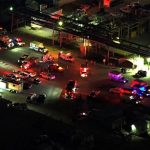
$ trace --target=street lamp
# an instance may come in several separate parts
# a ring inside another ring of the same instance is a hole
[[[60,29],[59,33],[59,37],[60,45],[60,49],[62,46],[62,33]],[[61,20],[59,21],[58,22],[58,26],[61,27],[63,26],[63,21]]]
[[[14,9],[12,5],[11,7],[10,5],[9,10],[11,13],[11,33],[13,29],[13,11]]]
[[[63,25],[63,21],[59,21],[58,24],[61,28]]]
[[[10,11],[13,11],[14,9],[11,5],[9,8]]]

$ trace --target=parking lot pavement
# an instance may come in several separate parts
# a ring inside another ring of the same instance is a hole
[[[125,77],[129,78],[129,83],[126,85],[121,84],[117,82],[110,81],[108,78],[108,72],[111,70],[117,70],[121,69],[114,66],[110,66],[97,63],[92,65],[90,61],[88,62],[90,69],[90,73],[88,77],[83,79],[80,75],[80,65],[86,62],[85,59],[80,58],[79,51],[77,50],[71,51],[74,57],[75,57],[75,61],[74,63],[70,63],[63,60],[57,59],[57,55],[60,49],[56,46],[53,51],[53,49],[48,39],[43,39],[43,37],[37,37],[37,36],[24,33],[20,32],[16,32],[18,33],[17,35],[22,37],[25,41],[26,43],[25,47],[20,47],[9,49],[8,51],[2,52],[1,53],[1,63],[6,62],[10,69],[12,68],[14,71],[14,66],[20,67],[17,63],[17,60],[24,54],[28,54],[31,56],[41,57],[42,55],[41,53],[33,51],[34,50],[29,49],[29,42],[32,40],[42,41],[45,45],[45,40],[47,45],[50,50],[51,54],[55,56],[56,60],[60,65],[64,67],[65,71],[64,72],[59,74],[58,72],[56,75],[56,79],[53,81],[48,81],[44,79],[40,78],[41,82],[41,84],[37,85],[33,85],[32,89],[24,90],[22,94],[16,94],[7,92],[3,92],[3,95],[5,99],[11,100],[15,102],[25,102],[27,97],[30,93],[45,93],[47,96],[47,98],[44,105],[37,106],[31,105],[29,105],[30,109],[41,113],[59,120],[63,120],[63,121],[67,122],[71,121],[67,118],[71,117],[67,114],[71,114],[73,106],[68,100],[68,104],[59,103],[60,101],[60,96],[62,99],[62,92],[65,88],[68,81],[72,79],[77,81],[79,84],[79,91],[81,94],[83,99],[86,99],[90,92],[95,89],[100,89],[103,94],[102,101],[100,98],[100,104],[103,100],[103,102],[110,103],[116,105],[116,104],[120,104],[120,99],[118,95],[108,93],[108,90],[113,87],[123,87],[130,86],[130,82],[133,78],[128,73],[124,75]],[[150,102],[146,101],[144,104],[149,105]],[[0,67],[1,72],[3,72],[3,67]],[[66,53],[70,50],[65,49]],[[6,69],[7,70],[8,69],[4,67],[4,69]],[[146,80],[148,80],[147,77]]]

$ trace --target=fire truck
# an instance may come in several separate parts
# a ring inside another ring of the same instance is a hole
[[[87,64],[81,64],[80,69],[80,76],[84,78],[84,77],[88,77],[89,72],[89,68]]]
[[[7,35],[4,35],[0,36],[0,41],[4,42],[7,46],[8,48],[9,46],[9,48],[14,46],[14,43],[12,42],[12,38],[11,40]]]

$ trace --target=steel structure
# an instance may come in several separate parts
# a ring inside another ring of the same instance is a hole
[[[103,43],[109,46],[121,49],[127,51],[131,53],[137,54],[143,56],[150,57],[150,47],[142,45],[128,41],[124,39],[120,39],[117,42],[113,40],[111,36],[113,33],[110,32],[110,31],[103,27],[95,27],[95,26],[90,24],[90,25],[77,20],[72,19],[62,16],[59,20],[63,21],[63,26],[59,26],[58,24],[58,20],[53,19],[51,16],[51,15],[41,13],[37,11],[30,10],[26,8],[22,8],[17,10],[14,12],[14,15],[18,15],[22,17],[27,21],[31,21],[46,27],[56,30],[60,32],[64,32],[78,36],[86,39],[91,40],[98,42]]]

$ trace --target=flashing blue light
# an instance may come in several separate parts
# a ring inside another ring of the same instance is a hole
[[[140,91],[145,92],[143,91],[147,91],[146,90],[145,86],[141,86],[140,88],[139,86]]]

